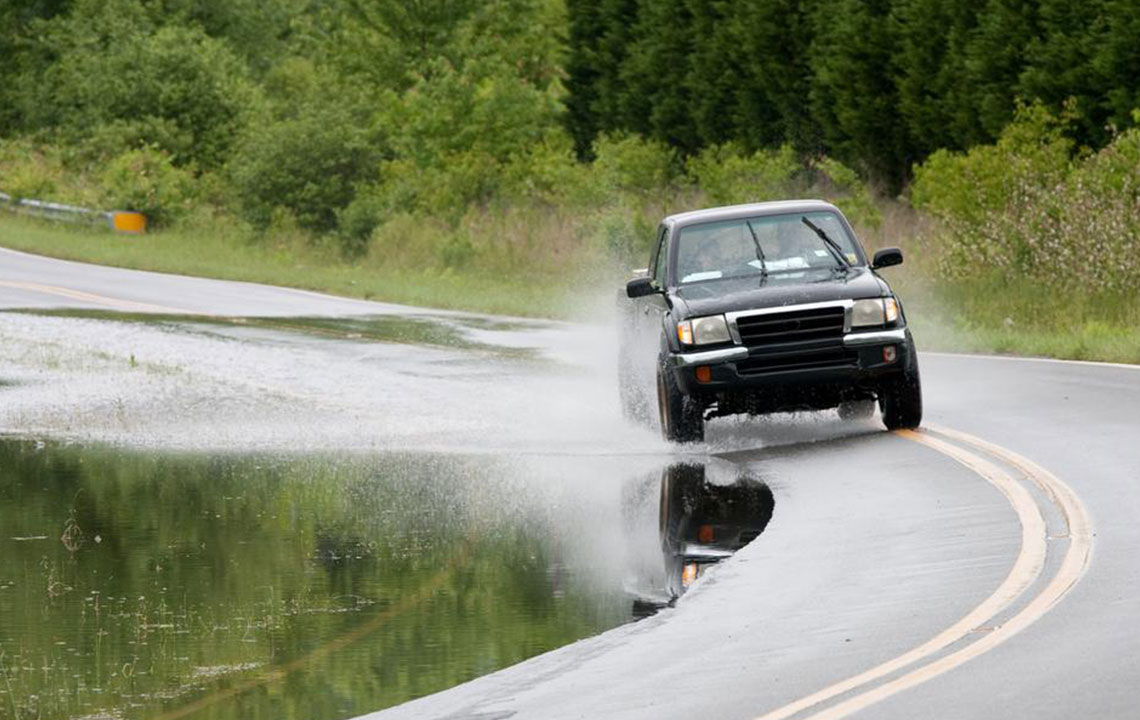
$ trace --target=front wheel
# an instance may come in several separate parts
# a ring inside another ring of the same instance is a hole
[[[702,442],[704,438],[704,429],[703,408],[692,398],[684,394],[677,385],[673,373],[662,363],[658,371],[657,385],[660,422],[663,436],[666,440],[683,443]]]
[[[921,384],[915,347],[912,340],[908,345],[907,359],[903,375],[886,386],[880,393],[880,406],[884,425],[889,430],[917,428],[921,423],[923,411]]]

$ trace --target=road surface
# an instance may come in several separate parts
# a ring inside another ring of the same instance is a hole
[[[682,451],[619,419],[608,369],[612,339],[605,328],[532,321],[502,322],[277,288],[96,267],[0,250],[0,308],[67,308],[161,314],[164,323],[124,325],[89,316],[0,313],[0,381],[12,381],[0,425],[6,431],[168,445],[452,447],[544,457],[557,464],[605,454],[706,463],[722,474],[755,474],[768,478],[776,495],[776,511],[765,534],[697,583],[672,609],[369,718],[719,718],[772,720],[785,717],[966,718],[1135,717],[1140,695],[1140,529],[1140,498],[1140,368],[991,357],[922,354],[927,429],[919,433],[888,434],[873,422],[842,423],[828,415],[712,424],[707,445]],[[230,325],[202,327],[168,318],[183,313],[244,317],[422,318],[450,330],[451,343],[365,343],[347,324],[329,335],[284,340],[279,327],[268,327],[260,347],[227,344]],[[140,380],[120,369],[129,354],[129,365],[151,368]],[[162,422],[176,404],[180,422]],[[256,399],[226,405],[220,396]]]

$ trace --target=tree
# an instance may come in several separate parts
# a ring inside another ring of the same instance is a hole
[[[909,156],[902,124],[896,110],[898,97],[890,72],[894,41],[889,21],[890,3],[886,0],[835,0],[819,4],[812,16],[814,36],[810,51],[812,75],[811,103],[813,114],[820,124],[825,151],[848,163],[859,165],[866,173],[896,189],[901,185]]]
[[[21,122],[17,89],[31,68],[29,57],[34,40],[30,37],[30,30],[36,22],[50,19],[66,12],[69,6],[69,0],[6,0],[0,7],[0,64],[0,136],[9,135]]]
[[[634,38],[627,61],[623,65],[620,76],[626,88],[620,103],[620,116],[624,118],[628,129],[666,142],[686,153],[695,152],[701,146],[698,128],[692,113],[688,81],[692,51],[697,38],[690,30],[693,19],[687,0],[643,0],[634,27]]]
[[[994,141],[1013,117],[1018,94],[1018,80],[1024,68],[1024,55],[1030,42],[1037,34],[1037,7],[1039,0],[989,0],[978,17],[977,27],[971,32],[965,49],[966,79],[972,93],[971,101],[978,115],[978,124],[984,136],[973,141]]]
[[[970,88],[965,70],[964,48],[977,20],[977,4],[969,0],[899,0],[891,10],[891,20],[897,42],[892,60],[892,71],[898,91],[898,109],[904,120],[908,137],[914,152],[922,157],[940,148],[963,148],[979,138],[976,117],[969,99]]]
[[[1104,127],[1109,117],[1104,96],[1114,79],[1100,77],[1092,60],[1106,33],[1103,0],[1083,0],[1079,2],[1064,0],[1040,0],[1038,11],[1040,33],[1028,42],[1026,49],[1026,67],[1019,77],[1018,92],[1024,98],[1041,100],[1055,112],[1060,111],[1070,99],[1075,102],[1076,124],[1074,128],[1078,141],[1090,145],[1101,146],[1109,140]]]
[[[123,150],[150,146],[168,153],[177,165],[220,166],[244,126],[246,113],[257,97],[248,79],[247,66],[221,41],[208,37],[200,28],[156,25],[138,0],[79,0],[68,15],[57,17],[43,25],[43,39],[35,62],[39,67],[24,80],[18,101],[26,129],[50,128],[60,131],[71,143],[89,143],[103,154],[116,155]]]
[[[1140,73],[1136,72],[1140,65],[1140,13],[1136,13],[1136,4],[1131,0],[1104,0],[1104,29],[1093,50],[1091,61],[1096,76],[1104,81],[1101,100],[1108,122],[1119,128],[1123,128],[1136,124],[1132,114],[1140,107]]]

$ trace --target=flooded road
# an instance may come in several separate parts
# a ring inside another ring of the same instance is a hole
[[[772,493],[729,517],[715,511],[726,500],[708,489],[737,480],[730,470],[708,481],[700,458],[678,465],[653,433],[623,422],[606,384],[609,358],[574,343],[547,341],[541,324],[437,316],[267,317],[187,317],[80,310],[1,313],[0,482],[0,718],[136,718],[349,717],[435,692],[670,606],[705,569],[745,544],[728,530],[751,513],[771,517]]]
[[[877,716],[886,717],[1128,717],[1135,706],[1140,639],[1119,630],[1140,623],[1137,513],[1137,371],[1132,367],[922,354],[928,425],[924,433],[886,433],[876,420],[842,421],[833,413],[710,422],[706,444],[680,448],[619,416],[612,332],[599,309],[597,324],[568,324],[424,311],[286,289],[93,267],[0,250],[0,714],[0,718],[346,717],[375,711],[377,720],[481,718],[761,718]]]
[[[759,534],[771,513],[770,490],[757,508],[744,503],[729,517],[722,511],[728,494],[705,481],[703,466],[687,464],[641,474],[627,461],[586,462],[573,473],[545,472],[539,464],[479,456],[409,454],[295,457],[139,452],[11,439],[0,441],[0,657],[9,717],[349,717],[443,689],[644,615],[646,595],[669,605],[697,575],[681,580],[682,564],[700,561],[700,571],[744,545],[734,523],[750,522],[747,541]]]

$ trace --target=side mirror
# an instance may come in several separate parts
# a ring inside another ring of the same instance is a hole
[[[627,282],[626,287],[626,293],[629,298],[635,298],[642,297],[659,292],[649,277],[638,277]]]
[[[900,248],[894,247],[880,249],[875,252],[872,261],[871,269],[878,269],[898,265],[903,263],[903,254]]]

